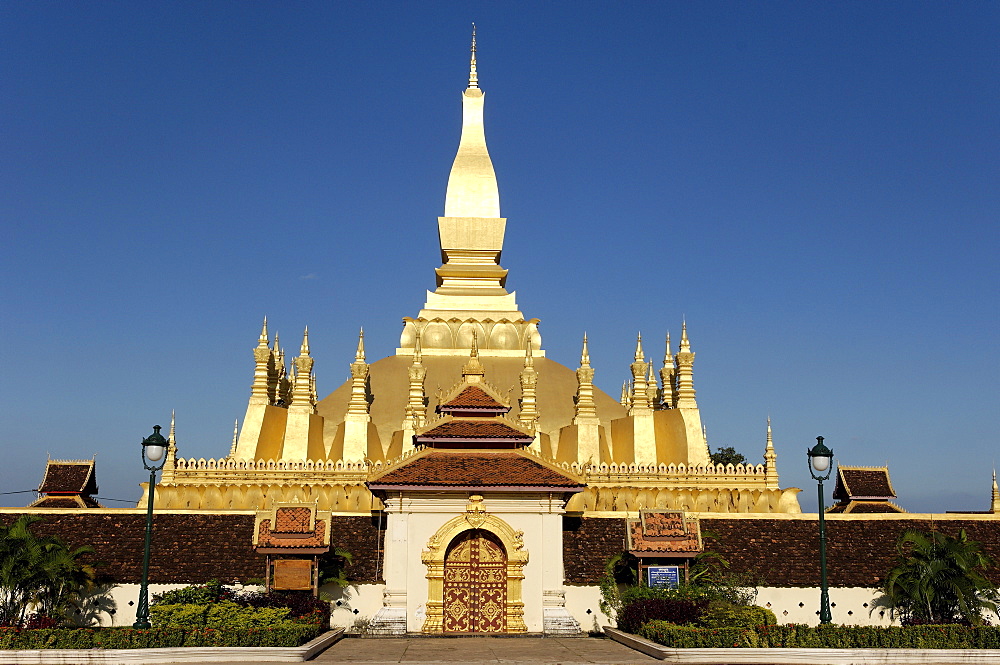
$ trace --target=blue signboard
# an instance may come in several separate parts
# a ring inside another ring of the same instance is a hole
[[[680,571],[679,566],[651,566],[647,568],[649,587],[658,587],[675,588],[679,586],[680,576]]]

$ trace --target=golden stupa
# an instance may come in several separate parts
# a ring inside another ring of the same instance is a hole
[[[157,508],[197,510],[259,510],[288,500],[315,503],[319,510],[358,514],[382,508],[365,485],[367,479],[415,452],[414,435],[433,424],[440,395],[428,394],[427,386],[453,386],[462,379],[462,368],[472,354],[478,356],[488,381],[494,386],[510,386],[511,422],[534,433],[529,453],[581,476],[588,488],[572,497],[566,510],[581,513],[633,513],[644,508],[730,513],[798,513],[797,489],[780,489],[769,423],[762,464],[716,466],[711,463],[695,393],[693,373],[695,355],[684,323],[676,350],[666,334],[666,351],[658,369],[638,337],[628,382],[617,400],[596,387],[585,334],[578,368],[574,370],[546,357],[536,318],[526,319],[506,286],[507,271],[499,264],[507,219],[501,217],[497,181],[486,143],[483,118],[485,94],[479,86],[473,47],[468,86],[463,93],[461,139],[447,184],[444,213],[437,221],[443,265],[435,269],[436,285],[416,317],[405,317],[396,354],[368,364],[362,331],[350,369],[351,379],[319,401],[307,328],[298,355],[289,362],[276,337],[270,339],[266,319],[253,352],[254,372],[246,414],[227,455],[214,460],[179,458],[172,425],[168,459],[154,498]]]

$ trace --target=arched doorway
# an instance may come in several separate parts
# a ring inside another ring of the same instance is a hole
[[[499,551],[503,554],[501,574],[505,584],[503,588],[503,631],[509,633],[526,632],[522,594],[523,570],[528,561],[528,552],[524,548],[523,533],[513,529],[507,522],[492,515],[482,509],[483,497],[474,494],[471,498],[465,514],[455,516],[440,527],[429,539],[426,547],[421,554],[421,559],[427,568],[428,590],[425,620],[421,632],[438,635],[445,631],[444,595],[446,556],[454,552],[454,559],[464,557],[463,552],[455,552],[455,547],[466,537],[472,538],[474,531],[494,545],[500,544]],[[482,560],[480,547],[476,560]],[[471,564],[469,574],[471,579]]]
[[[445,557],[443,597],[443,630],[447,633],[507,633],[506,611],[507,599],[507,556],[503,545],[495,535],[483,529],[470,529],[456,536],[449,546]]]

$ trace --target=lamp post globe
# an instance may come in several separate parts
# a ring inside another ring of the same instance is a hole
[[[142,460],[144,468],[150,472],[147,494],[147,510],[145,532],[145,539],[141,583],[134,628],[147,629],[151,627],[149,619],[148,588],[148,576],[151,546],[153,506],[156,480],[156,472],[163,468],[165,462],[164,455],[168,447],[168,441],[160,433],[161,425],[154,425],[152,434],[142,440]]]
[[[834,454],[832,450],[826,447],[824,443],[824,437],[818,436],[816,445],[807,451],[810,474],[818,483],[819,537],[820,568],[821,576],[821,592],[819,618],[821,624],[828,624],[832,622],[827,575],[825,514],[823,481],[828,479],[832,473],[831,462]]]

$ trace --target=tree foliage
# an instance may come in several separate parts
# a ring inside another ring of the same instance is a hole
[[[914,529],[908,529],[902,533],[897,543],[897,558],[893,567],[888,573],[880,597],[876,598],[873,609],[880,607],[887,609],[893,617],[905,624],[937,624],[960,623],[980,625],[984,610],[996,615],[1000,598],[997,588],[982,572],[993,562],[981,549],[979,543],[969,539],[963,529],[956,537],[936,531],[927,533]]]
[[[743,454],[739,453],[732,447],[719,447],[716,452],[710,454],[710,458],[713,464],[718,465],[725,465],[732,464],[734,465],[747,463],[747,459]]]
[[[30,609],[39,615],[59,621],[68,621],[79,607],[85,605],[88,594],[95,586],[96,572],[93,566],[82,558],[94,551],[89,545],[71,551],[60,539],[49,536],[38,536],[31,531],[32,525],[42,520],[39,516],[22,515],[8,526],[0,525],[0,625],[20,626],[25,624]]]

